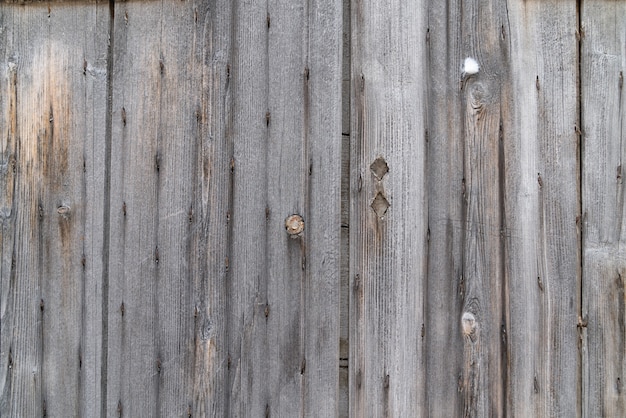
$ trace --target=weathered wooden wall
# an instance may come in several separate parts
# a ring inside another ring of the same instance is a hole
[[[110,1],[1,2],[0,10],[0,416],[626,416],[626,328],[626,236],[623,180],[626,52],[626,2],[610,0],[376,2],[372,0],[268,0]],[[290,214],[302,215],[305,231],[292,238],[284,227]],[[481,66],[477,74],[461,77],[464,58],[473,57]]]

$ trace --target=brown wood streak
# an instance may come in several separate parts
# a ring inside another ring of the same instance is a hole
[[[230,253],[232,240],[232,207],[233,181],[237,168],[232,153],[232,143],[229,135],[230,101],[230,61],[234,58],[230,55],[233,11],[228,1],[217,6],[220,13],[213,14],[205,3],[199,3],[194,14],[197,27],[194,32],[192,55],[196,57],[199,72],[202,77],[202,94],[196,112],[195,152],[193,206],[197,212],[190,221],[188,244],[192,250],[190,276],[193,283],[192,301],[195,305],[194,324],[195,354],[189,372],[192,377],[190,414],[195,416],[228,414],[229,388],[224,385],[233,364],[228,348],[228,283],[231,279]],[[223,54],[225,60],[215,65],[207,65],[203,63],[210,54]]]

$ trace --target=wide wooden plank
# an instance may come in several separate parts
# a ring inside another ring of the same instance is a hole
[[[426,126],[426,89],[428,82],[420,68],[426,60],[427,12],[423,5],[398,1],[384,3],[365,0],[352,1],[352,56],[352,83],[350,265],[351,284],[350,309],[350,415],[355,417],[368,416],[412,416],[425,414],[425,370],[421,332],[424,321],[424,287],[427,273]]]
[[[624,79],[626,72],[626,3],[612,1],[583,1],[581,9],[582,36],[581,61],[581,75],[583,152],[582,167],[583,241],[583,306],[582,325],[586,324],[583,357],[583,415],[588,416],[626,416],[626,391],[623,386],[626,375],[626,301],[625,297],[626,263],[626,211],[624,203],[624,162],[626,158],[625,134],[626,106]]]
[[[233,84],[233,112],[241,117],[235,117],[234,161],[235,165],[231,267],[234,281],[231,294],[230,340],[233,365],[237,367],[231,380],[232,394],[230,413],[237,416],[263,415],[294,416],[317,414],[335,416],[338,408],[339,314],[340,186],[338,182],[341,158],[341,3],[333,0],[318,2],[268,2],[267,9],[242,3],[235,14],[236,37],[245,35],[246,42],[239,40]],[[304,219],[304,231],[291,237],[285,229],[285,220],[294,213]]]
[[[228,230],[231,178],[231,152],[226,132],[228,128],[227,95],[229,68],[227,60],[230,43],[229,19],[231,15],[228,3],[182,2],[158,2],[116,4],[113,43],[111,193],[110,199],[111,223],[110,233],[107,414],[122,413],[127,416],[223,415],[226,407],[227,350],[226,283],[228,267]]]
[[[429,270],[427,290],[427,320],[424,329],[427,351],[428,407],[430,414],[452,416],[518,415],[523,416],[551,416],[562,412],[574,416],[577,412],[577,378],[579,370],[576,323],[579,306],[579,249],[576,222],[578,212],[578,153],[576,83],[576,10],[573,4],[475,1],[438,3],[430,8],[428,37],[430,77],[428,142],[429,192]],[[466,57],[478,63],[476,74],[463,74]]]
[[[0,8],[1,60],[0,78],[2,126],[2,249],[0,301],[1,331],[0,416],[97,416],[100,412],[102,368],[102,276],[105,125],[106,120],[107,50],[109,13],[108,4],[83,3],[18,6],[4,5]]]

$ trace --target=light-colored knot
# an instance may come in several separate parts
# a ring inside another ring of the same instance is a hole
[[[475,317],[472,313],[468,312],[464,312],[461,319],[462,325],[462,329],[463,335],[468,337],[472,335],[474,332],[477,325]]]
[[[292,236],[295,236],[301,233],[304,229],[304,220],[300,215],[294,214],[286,218],[285,222],[285,226],[288,234]]]

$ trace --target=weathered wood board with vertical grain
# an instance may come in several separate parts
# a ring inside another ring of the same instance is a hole
[[[427,237],[426,99],[428,82],[420,68],[426,60],[427,12],[421,4],[396,1],[383,3],[366,0],[352,2],[352,96],[351,159],[350,276],[351,284],[350,307],[350,415],[354,417],[369,416],[404,416],[425,414],[425,370],[422,333],[428,248]]]
[[[502,226],[505,256],[504,272],[507,291],[502,300],[506,307],[506,336],[508,370],[506,380],[507,391],[505,401],[506,413],[517,416],[580,416],[580,352],[577,321],[580,310],[580,162],[580,131],[577,78],[578,69],[577,10],[573,2],[545,1],[541,2],[514,2],[508,5],[508,16],[502,36],[508,38],[509,78],[503,88],[502,143],[504,158],[502,185],[504,192],[504,221]]]
[[[107,414],[121,413],[125,416],[181,416],[203,407],[192,391],[194,383],[206,385],[206,391],[219,387],[212,379],[220,381],[220,368],[225,358],[225,347],[222,341],[224,321],[222,295],[219,286],[207,296],[203,287],[222,282],[223,248],[203,248],[224,236],[217,223],[225,224],[225,209],[218,213],[225,204],[203,189],[211,174],[203,171],[202,163],[220,152],[221,141],[214,148],[208,129],[213,108],[219,106],[218,99],[203,106],[206,95],[219,93],[223,87],[221,74],[213,74],[212,49],[214,26],[206,4],[174,2],[130,2],[116,4],[112,38],[111,107],[112,111],[109,274]],[[221,193],[228,182],[228,164],[217,160],[207,168],[215,170]],[[219,389],[209,402],[220,404]],[[204,262],[214,258],[221,258],[220,265]],[[221,202],[210,208],[212,213],[205,213],[210,202]],[[211,127],[218,131],[221,127],[218,120]],[[201,249],[208,253],[199,256]],[[216,269],[207,271],[207,265]]]
[[[581,63],[582,123],[583,145],[582,178],[583,232],[583,306],[582,325],[586,324],[583,357],[583,415],[588,416],[626,416],[626,329],[625,288],[626,276],[626,211],[624,203],[624,182],[626,154],[626,88],[623,83],[626,72],[626,3],[612,1],[583,1],[581,11],[582,32]]]
[[[103,220],[105,184],[104,149],[106,125],[107,40],[109,25],[109,4],[87,3],[39,4],[26,7],[8,4],[0,8],[0,139],[0,215],[1,219],[0,310],[0,416],[97,416],[100,412],[102,369],[102,288]]]

